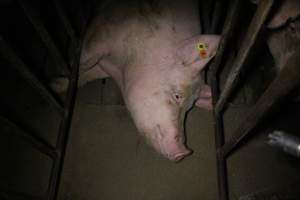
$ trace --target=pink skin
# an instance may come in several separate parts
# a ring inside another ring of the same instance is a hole
[[[199,96],[195,104],[196,106],[200,108],[204,108],[208,110],[212,110],[213,109],[212,100],[212,95],[210,86],[206,85],[202,85],[200,88]]]
[[[125,81],[127,88],[125,91],[124,96],[127,106],[139,131],[145,136],[149,144],[153,146],[155,150],[167,158],[173,161],[178,161],[192,153],[184,144],[183,121],[186,111],[190,109],[196,99],[198,107],[203,107],[207,109],[211,109],[211,97],[210,88],[206,85],[202,86],[199,74],[206,64],[215,54],[219,40],[219,36],[209,36],[199,35],[188,40],[178,47],[179,52],[175,52],[176,58],[169,64],[158,64],[138,67],[142,71],[133,71],[128,75],[129,81]],[[198,40],[209,43],[208,56],[206,59],[200,59],[197,51],[194,46]],[[187,52],[181,52],[183,50]]]
[[[212,35],[200,35],[200,25],[198,15],[198,7],[195,0],[183,1],[172,1],[162,1],[159,6],[159,14],[145,7],[148,18],[144,20],[144,15],[139,15],[140,8],[135,10],[133,6],[129,7],[124,6],[107,12],[112,16],[108,19],[98,15],[91,24],[86,34],[81,57],[81,69],[79,85],[100,78],[111,76],[118,84],[122,92],[127,107],[139,132],[145,137],[147,142],[160,154],[172,161],[178,161],[192,153],[186,146],[183,128],[183,121],[187,110],[191,108],[194,102],[199,98],[197,105],[206,108],[211,109],[211,100],[208,87],[202,87],[203,83],[199,75],[205,66],[214,56],[218,46],[220,36]],[[207,45],[207,58],[200,58],[196,45],[199,41]]]

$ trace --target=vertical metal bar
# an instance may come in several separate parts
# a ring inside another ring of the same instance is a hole
[[[216,33],[217,29],[221,19],[222,11],[222,10],[224,6],[225,1],[223,0],[216,0],[215,3],[215,5],[213,11],[212,20],[210,28],[208,33],[212,34],[215,33]]]
[[[54,0],[54,5],[57,11],[58,15],[62,22],[67,33],[71,39],[71,43],[75,42],[76,38],[76,35],[74,30],[67,16],[60,0]]]
[[[17,0],[30,22],[33,26],[36,31],[39,35],[42,41],[45,45],[54,61],[55,61],[57,65],[61,67],[61,69],[65,70],[66,73],[69,74],[69,67],[62,56],[50,35],[44,26],[42,22],[37,16],[36,12],[31,7],[27,1],[23,0]]]
[[[200,13],[200,17],[202,30],[201,31],[206,34],[209,32],[211,24],[211,19],[210,19],[212,7],[213,7],[213,0],[208,1],[206,0],[201,0],[199,1]]]
[[[66,98],[65,114],[61,122],[59,133],[56,146],[57,150],[61,152],[61,157],[55,160],[53,167],[49,186],[48,193],[48,199],[50,200],[57,199],[58,192],[59,188],[59,183],[62,171],[66,148],[69,134],[70,124],[71,126],[72,115],[74,108],[76,94],[77,90],[77,86],[79,67],[80,52],[81,48],[81,44],[75,48],[74,53],[72,57],[71,64],[72,69],[70,78],[70,82]]]
[[[227,100],[233,91],[236,87],[238,83],[238,78],[240,74],[241,70],[245,63],[253,47],[259,32],[260,31],[263,24],[270,11],[273,4],[273,0],[261,0],[259,2],[257,10],[252,20],[246,35],[243,41],[240,49],[233,64],[232,69],[226,81],[224,89],[216,105],[215,109],[219,112],[222,110]]]
[[[235,26],[237,21],[238,9],[240,4],[240,0],[231,0],[230,3],[230,7],[228,12],[226,18],[223,28],[222,34],[223,36],[220,42],[220,46],[211,66],[210,80],[212,88],[212,97],[213,101],[214,109],[213,115],[214,119],[215,141],[216,151],[217,152],[216,157],[217,170],[218,186],[219,200],[228,200],[229,198],[228,192],[227,169],[226,158],[219,154],[218,152],[224,143],[224,139],[223,122],[221,113],[215,110],[215,105],[218,99],[219,95],[219,89],[217,76],[223,57],[224,52],[226,47],[227,47],[228,43],[232,36],[233,29]]]
[[[82,45],[82,40],[85,30],[86,30],[87,20],[82,20],[80,23],[80,30],[78,40],[72,42],[70,48],[70,61],[71,73],[69,79],[69,84],[66,97],[66,104],[65,109],[64,116],[60,124],[59,133],[56,146],[57,150],[61,152],[61,156],[56,159],[52,167],[52,171],[48,188],[48,192],[47,199],[50,200],[56,200],[58,197],[59,188],[61,179],[61,176],[63,168],[63,164],[64,160],[69,136],[69,132],[71,124],[77,90],[78,79],[79,73],[80,60],[80,56]],[[79,12],[82,12],[82,6],[79,6]],[[82,5],[82,0],[78,2]]]
[[[57,151],[49,144],[41,138],[38,137],[23,130],[15,124],[9,120],[1,116],[0,117],[0,122],[3,126],[4,128],[5,126],[7,127],[11,130],[10,133],[12,133],[16,135],[21,138],[39,151],[44,154],[48,156],[53,159],[55,159],[58,155]]]
[[[220,152],[224,156],[229,156],[229,154],[233,152],[236,148],[251,132],[262,120],[281,99],[286,96],[295,89],[300,87],[300,47],[294,51],[296,52],[290,57],[285,66],[276,78],[271,83],[267,89],[259,99],[251,110],[252,110],[244,122],[238,127],[236,131],[228,141],[222,148]]]
[[[63,107],[46,88],[35,76],[27,67],[23,62],[14,52],[4,40],[1,35],[0,37],[0,54],[2,54],[6,60],[10,63],[13,68],[19,72],[22,76],[39,94],[43,99],[45,99],[48,104],[52,106],[62,115],[63,113]]]

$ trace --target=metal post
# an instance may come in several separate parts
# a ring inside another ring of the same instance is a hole
[[[212,96],[214,108],[213,116],[214,118],[215,142],[216,150],[217,154],[216,154],[218,186],[219,198],[221,200],[229,200],[228,194],[228,190],[227,171],[226,159],[220,154],[218,154],[218,150],[223,146],[224,140],[223,122],[222,118],[221,113],[215,110],[215,105],[218,99],[219,95],[219,91],[217,75],[222,61],[224,52],[232,35],[233,28],[235,27],[237,20],[238,9],[240,4],[240,0],[232,0],[230,6],[225,22],[222,33],[223,36],[220,42],[220,46],[211,66],[210,80],[212,88]]]
[[[65,114],[62,120],[60,125],[59,134],[56,146],[57,150],[61,152],[61,156],[57,159],[54,162],[51,175],[50,182],[48,190],[48,199],[50,200],[57,199],[58,192],[59,188],[59,183],[62,171],[66,148],[69,134],[69,131],[71,123],[72,115],[74,108],[76,94],[77,90],[77,86],[79,67],[80,52],[81,48],[81,43],[74,49],[74,53],[72,57],[71,64],[72,69],[71,73],[70,82],[67,93],[66,99]]]
[[[208,33],[212,34],[215,33],[216,33],[217,29],[221,19],[222,12],[223,6],[224,8],[225,1],[223,0],[216,0],[215,3],[215,5],[213,11],[212,20],[210,28]]]
[[[21,59],[14,52],[10,47],[4,40],[0,34],[0,54],[2,54],[5,59],[10,63],[13,68],[19,72],[22,76],[39,94],[42,98],[46,100],[48,104],[52,106],[62,115],[64,111],[62,106],[46,88],[35,76],[28,68]]]
[[[271,110],[277,103],[295,89],[300,87],[300,59],[299,61],[300,55],[300,48],[296,49],[294,54],[290,57],[285,66],[276,78],[271,83],[267,89],[262,95],[254,106],[251,110],[252,110],[244,122],[239,126],[234,134],[222,148],[220,153],[227,157],[251,132],[262,120]]]
[[[226,81],[224,89],[217,103],[215,108],[218,112],[222,111],[227,100],[232,93],[235,88],[236,90],[236,87],[238,83],[238,78],[247,58],[249,57],[250,52],[253,48],[255,42],[263,24],[270,11],[273,4],[273,0],[263,0],[259,1],[258,7],[254,16],[252,20],[246,35],[242,42],[241,47],[233,63],[232,69]]]
[[[200,15],[200,19],[201,23],[202,33],[208,34],[210,29],[211,23],[210,14],[211,16],[211,11],[213,6],[213,2],[212,0],[208,1],[204,0],[200,0],[199,3]]]

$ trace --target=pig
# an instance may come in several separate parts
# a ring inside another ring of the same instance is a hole
[[[201,78],[200,73],[216,53],[220,39],[220,35],[201,35],[201,30],[197,1],[193,0],[183,1],[152,1],[121,1],[110,3],[96,15],[90,24],[84,38],[80,61],[79,86],[96,79],[111,77],[115,80],[122,93],[126,105],[139,132],[154,149],[163,156],[172,161],[179,161],[193,152],[186,146],[184,132],[184,118],[187,112],[195,102],[198,107],[212,109],[210,88]],[[56,91],[65,90],[67,79],[60,78],[53,81],[52,86]]]

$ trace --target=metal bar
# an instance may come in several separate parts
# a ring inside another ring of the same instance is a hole
[[[67,144],[69,136],[69,132],[71,124],[77,90],[79,72],[80,60],[80,56],[82,45],[82,40],[85,30],[86,30],[87,20],[82,20],[80,25],[81,27],[78,40],[71,43],[70,50],[69,55],[70,53],[70,64],[71,68],[70,81],[67,92],[66,97],[66,102],[64,116],[60,124],[59,133],[56,146],[56,149],[61,152],[60,158],[56,159],[53,164],[52,168],[52,172],[50,177],[50,181],[47,193],[48,193],[47,198],[49,200],[54,200],[58,199],[58,195],[61,178],[65,156]]]
[[[73,111],[74,109],[75,99],[77,91],[77,87],[79,68],[79,61],[80,57],[81,43],[75,47],[74,53],[72,57],[71,63],[72,69],[71,73],[70,82],[66,98],[66,108],[65,106],[66,111],[64,116],[61,122],[60,127],[59,134],[56,147],[61,153],[61,157],[56,160],[55,160],[52,171],[49,187],[48,194],[48,200],[57,199],[60,178],[61,176],[66,149],[68,139],[69,135],[69,131],[71,123]]]
[[[212,88],[212,96],[214,108],[216,103],[219,96],[219,91],[217,75],[222,61],[225,49],[227,47],[228,43],[232,36],[233,29],[236,25],[238,12],[237,12],[239,8],[240,2],[239,0],[232,0],[230,6],[229,10],[227,14],[222,33],[223,36],[220,42],[220,45],[216,55],[211,66],[210,80]],[[217,173],[219,200],[228,200],[229,198],[228,192],[227,169],[226,159],[220,154],[216,154]],[[220,113],[214,110],[213,114],[214,120],[215,144],[217,151],[222,146],[224,142],[224,138],[223,121]]]
[[[220,154],[227,157],[234,151],[237,147],[251,132],[266,116],[271,110],[282,98],[286,96],[295,89],[300,86],[300,47],[294,51],[295,52],[290,58],[285,66],[276,78],[271,83],[267,89],[252,108],[250,113],[244,122],[238,127],[236,131],[233,135],[228,141],[220,150]]]
[[[233,64],[232,69],[226,81],[224,89],[216,105],[215,109],[219,112],[223,109],[226,102],[233,91],[237,86],[238,84],[238,78],[240,74],[241,70],[245,63],[253,47],[259,32],[260,31],[263,24],[270,11],[273,4],[273,0],[263,0],[259,1],[258,7],[249,27],[249,28],[243,41],[240,49]]]
[[[63,8],[62,4],[60,0],[54,0],[54,5],[57,11],[58,15],[62,22],[67,33],[71,39],[71,43],[73,43],[76,39],[76,35],[74,30],[70,22],[67,17],[64,9]]]
[[[200,17],[202,30],[201,31],[206,34],[209,32],[211,24],[211,20],[210,18],[211,12],[213,5],[213,1],[200,0],[199,2],[200,10]]]
[[[54,107],[58,112],[58,113],[62,115],[64,111],[62,106],[57,100],[35,76],[28,68],[25,64],[14,52],[10,47],[4,40],[0,34],[0,54],[2,54],[6,60],[10,63],[12,67],[19,72],[22,76],[39,94],[42,98],[46,100],[48,104]]]
[[[11,130],[13,130],[9,132],[12,133],[21,138],[25,141],[30,144],[39,151],[44,154],[48,156],[53,159],[54,159],[58,156],[58,152],[49,144],[41,138],[37,136],[30,133],[26,132],[23,130],[21,128],[11,121],[1,116],[0,117],[0,123],[5,125]]]
[[[215,34],[217,30],[217,28],[219,24],[221,19],[222,9],[224,5],[224,1],[222,0],[216,0],[215,3],[215,5],[213,11],[212,20],[210,28],[208,33],[213,34],[213,33]]]
[[[36,15],[36,14],[29,4],[29,3],[23,0],[17,0],[30,22],[31,23],[45,45],[54,61],[55,61],[57,65],[61,67],[61,69],[65,70],[65,74],[66,72],[69,77],[69,72],[70,70],[68,66],[60,52],[55,44],[55,43],[46,29],[42,22]]]

